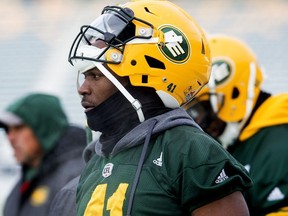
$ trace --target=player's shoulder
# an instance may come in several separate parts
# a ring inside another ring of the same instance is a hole
[[[213,138],[198,127],[191,125],[181,125],[172,128],[164,132],[165,135],[170,137],[171,139],[175,139],[179,140],[179,137],[181,141],[183,138],[186,142],[188,140],[192,141],[196,141],[199,142],[200,140],[209,142],[217,142]]]
[[[194,150],[201,148],[203,151],[203,149],[214,148],[222,148],[220,144],[214,139],[209,135],[202,130],[200,128],[188,125],[180,125],[182,126],[177,126],[165,131],[159,138],[163,145],[167,145],[167,147],[174,149],[186,149],[188,152],[188,149],[196,149]]]
[[[224,161],[233,160],[226,150],[221,146],[221,144],[200,129],[196,127],[185,125],[172,128],[166,131],[160,136],[157,139],[153,146],[153,154],[157,154],[154,157],[161,155],[164,165],[170,169],[174,169],[175,172],[180,169],[179,166],[184,167],[192,167],[194,168],[202,166],[206,164],[216,164],[221,163]]]

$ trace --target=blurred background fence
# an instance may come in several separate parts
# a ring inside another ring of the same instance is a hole
[[[0,92],[0,107],[1,111],[9,103],[23,94],[33,91],[43,91],[55,94],[60,97],[72,123],[84,125],[85,118],[76,89],[76,73],[66,60],[72,42],[82,24],[89,24],[101,11],[103,6],[126,2],[119,0],[27,0],[0,0]],[[175,3],[187,10],[204,29],[209,34],[219,33],[233,35],[243,39],[254,51],[258,57],[259,61],[265,69],[266,76],[263,87],[274,94],[288,91],[288,73],[286,68],[288,44],[288,0],[282,0],[190,0],[171,0]],[[3,133],[0,129],[0,208],[20,172],[13,158],[12,152]]]

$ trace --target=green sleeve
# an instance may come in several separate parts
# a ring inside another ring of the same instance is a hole
[[[288,171],[287,167],[288,161],[288,124],[284,125],[281,125],[265,128],[244,142],[238,144],[231,153],[244,165],[249,168],[249,173],[254,183],[254,187],[248,190],[245,197],[251,212],[256,215],[262,215],[268,212],[275,211],[280,207],[287,206],[288,198]]]
[[[224,197],[236,191],[243,191],[250,187],[252,183],[245,168],[237,161],[217,142],[209,136],[196,128],[186,127],[181,127],[175,130],[174,131],[173,135],[166,137],[168,151],[170,155],[165,156],[169,158],[167,167],[169,167],[168,176],[172,176],[171,181],[178,197],[181,197],[181,204],[189,215],[193,210],[211,202]]]

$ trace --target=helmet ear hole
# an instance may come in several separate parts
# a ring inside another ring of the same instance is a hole
[[[142,75],[142,83],[148,83],[148,76],[146,75]]]
[[[238,98],[238,97],[240,93],[238,88],[236,87],[234,87],[232,93],[232,97],[230,98],[234,99]]]

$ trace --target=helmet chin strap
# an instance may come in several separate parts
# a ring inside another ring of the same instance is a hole
[[[93,62],[94,65],[110,80],[118,89],[126,98],[131,104],[137,113],[138,117],[140,122],[143,122],[145,120],[143,112],[141,108],[142,106],[140,102],[131,95],[117,79],[106,69],[102,63],[98,62]]]

